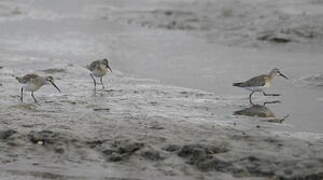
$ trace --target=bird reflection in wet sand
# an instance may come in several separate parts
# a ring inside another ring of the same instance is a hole
[[[265,106],[268,104],[276,104],[281,102],[279,101],[273,101],[269,102],[264,102],[264,104],[263,105],[251,103],[251,107],[246,108],[241,110],[236,111],[232,114],[237,115],[241,115],[255,117],[265,118],[264,120],[268,122],[278,123],[282,123],[285,119],[287,119],[289,115],[286,115],[286,116],[282,118],[276,117],[274,113],[267,107]]]

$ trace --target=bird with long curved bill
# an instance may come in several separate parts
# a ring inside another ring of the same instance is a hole
[[[24,90],[27,91],[31,92],[31,95],[33,99],[35,102],[36,103],[38,102],[34,95],[34,92],[40,89],[42,86],[50,84],[54,86],[60,93],[61,91],[54,82],[54,78],[51,76],[45,76],[45,77],[37,75],[38,74],[26,74],[25,76],[21,77],[16,77],[19,83],[23,84],[21,88],[21,94],[20,99],[22,103],[23,101],[23,96]]]
[[[280,96],[280,94],[269,94],[265,93],[264,89],[267,88],[271,87],[273,78],[277,76],[280,76],[286,79],[288,79],[288,77],[286,75],[282,74],[278,68],[274,68],[267,74],[260,75],[252,78],[248,80],[243,82],[233,83],[233,87],[234,86],[247,89],[248,90],[252,92],[249,95],[249,101],[252,105],[252,101],[251,99],[252,95],[256,92],[262,92],[264,96]]]

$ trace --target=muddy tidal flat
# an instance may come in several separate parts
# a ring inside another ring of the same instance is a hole
[[[284,1],[260,0],[137,0],[68,0],[1,0],[0,5],[0,180],[7,180],[102,180],[233,180],[237,179],[250,180],[319,180],[323,179],[323,120],[321,114],[323,106],[323,52],[323,0],[288,0]],[[245,80],[255,75],[269,72],[273,67],[278,67],[290,80],[276,78],[269,92],[279,92],[281,97],[264,97],[260,93],[253,96],[254,104],[249,104],[247,91],[233,87],[231,83]],[[45,76],[52,75],[62,92],[58,93],[52,86],[45,86],[35,93],[40,104],[34,103],[32,98],[26,91],[23,104],[19,99],[21,85],[14,78],[29,73],[37,73]],[[94,90],[86,65],[94,60],[108,58],[113,72],[102,78],[107,88]]]

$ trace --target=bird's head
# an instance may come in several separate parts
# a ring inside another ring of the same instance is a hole
[[[54,80],[53,76],[46,76],[46,81],[49,82],[53,82]]]
[[[54,78],[51,76],[47,76],[45,79],[47,84],[52,84],[60,93],[61,91],[54,82]]]
[[[102,65],[103,63],[106,67],[107,68],[112,72],[112,71],[109,65],[108,58],[107,60],[106,58],[102,60]]]
[[[272,77],[279,76],[284,77],[282,78],[288,79],[288,77],[286,75],[282,74],[278,68],[275,68],[271,70],[270,74]]]

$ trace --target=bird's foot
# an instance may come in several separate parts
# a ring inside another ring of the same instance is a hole
[[[272,94],[272,96],[280,96],[280,94]]]
[[[264,106],[268,104],[277,104],[282,102],[278,100],[274,101],[267,101],[263,103],[264,105]]]
[[[266,96],[280,96],[280,94],[269,94],[264,92],[263,95]]]

